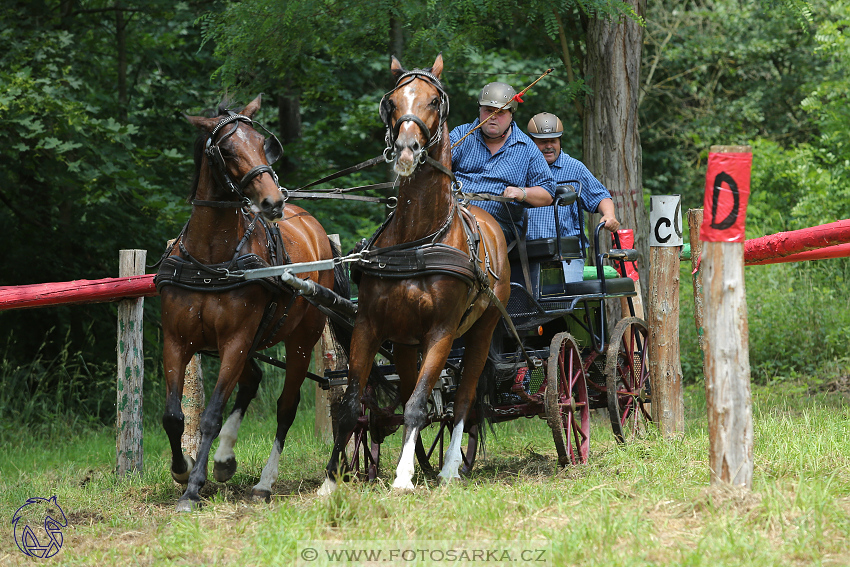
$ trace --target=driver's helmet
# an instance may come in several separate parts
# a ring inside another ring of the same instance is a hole
[[[528,135],[533,138],[542,139],[561,137],[563,133],[563,125],[560,119],[554,114],[544,112],[535,115],[529,121],[527,129]]]
[[[512,114],[518,109],[518,102],[513,98],[516,93],[512,86],[506,83],[500,82],[491,82],[484,87],[481,92],[478,100],[479,106],[488,106],[497,108],[501,108],[510,101],[507,107]]]

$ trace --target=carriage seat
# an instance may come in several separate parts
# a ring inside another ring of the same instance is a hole
[[[531,240],[526,241],[526,248],[529,261],[549,261],[556,259],[557,251],[557,243],[555,237]],[[568,237],[561,237],[561,252],[564,259],[578,259],[582,258],[579,239],[576,235]],[[519,262],[520,258],[519,252],[517,246],[513,246],[510,250],[508,256],[510,262]]]
[[[572,282],[564,285],[566,295],[579,295],[602,294],[602,280],[596,279],[578,282]],[[614,295],[635,295],[635,288],[634,281],[630,278],[605,278],[606,295]]]

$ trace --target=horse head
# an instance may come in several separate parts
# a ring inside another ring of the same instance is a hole
[[[253,119],[261,104],[260,95],[239,112],[224,110],[218,116],[210,118],[194,116],[185,116],[189,122],[207,134],[204,149],[206,163],[210,166],[215,186],[225,190],[223,195],[217,197],[239,198],[270,221],[280,218],[285,204],[285,189],[281,190],[276,173],[270,166],[283,154],[282,146],[276,137]],[[255,127],[260,127],[269,134],[265,138]]]
[[[387,145],[388,161],[392,161],[395,172],[404,177],[412,175],[418,164],[424,162],[425,156],[430,149],[441,141],[445,122],[449,111],[449,99],[439,79],[443,69],[442,55],[438,55],[432,67],[428,69],[405,70],[396,58],[392,57],[391,70],[396,80],[395,88],[383,97],[380,104],[380,115],[387,129],[386,141]]]

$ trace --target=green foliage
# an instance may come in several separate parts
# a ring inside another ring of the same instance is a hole
[[[9,228],[0,256],[4,268],[0,286],[117,276],[118,249],[147,249],[152,263],[168,238],[174,237],[189,214],[183,198],[188,194],[192,170],[190,151],[193,130],[176,113],[216,101],[208,78],[213,68],[208,50],[198,51],[201,36],[191,26],[197,15],[188,4],[149,0],[124,3],[127,76],[127,97],[123,104],[117,93],[118,57],[115,41],[116,16],[111,4],[95,0],[70,3],[51,1],[0,7],[0,19],[17,24],[0,28],[0,125],[0,177],[5,181],[0,190],[0,223]],[[88,308],[62,307],[0,314],[3,330],[15,330],[19,346],[6,354],[17,364],[25,364],[39,356],[49,359],[59,356],[63,343],[52,338],[44,343],[49,329],[56,327],[56,336],[67,336],[73,351],[85,349],[86,360],[114,360],[115,329],[114,306],[96,305]],[[89,344],[86,329],[102,340]],[[158,320],[154,309],[148,316]]]

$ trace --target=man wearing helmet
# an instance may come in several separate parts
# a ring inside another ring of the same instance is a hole
[[[582,208],[587,211],[600,213],[606,229],[613,232],[619,228],[620,224],[616,217],[614,204],[609,191],[594,177],[584,164],[561,150],[562,123],[556,115],[543,112],[532,117],[528,124],[528,134],[537,146],[551,169],[556,185],[576,180],[581,183],[581,194]],[[551,207],[530,209],[527,233],[527,240],[551,238],[556,236],[554,212]],[[559,222],[558,233],[561,237],[578,235],[580,230],[578,206],[574,204],[559,210]],[[581,281],[584,261],[574,260],[564,266],[566,281]]]
[[[510,85],[500,82],[492,82],[484,87],[479,96],[479,117],[474,122],[455,127],[450,134],[452,146],[478,125],[484,124],[452,150],[452,169],[458,180],[463,182],[463,192],[496,194],[535,207],[550,205],[553,200],[555,186],[551,171],[542,155],[535,147],[531,139],[518,128],[512,118],[518,104],[514,97],[516,93]],[[477,205],[494,216],[501,226],[508,242],[514,241],[514,229],[522,217],[522,211],[519,207],[491,201],[477,201]]]

